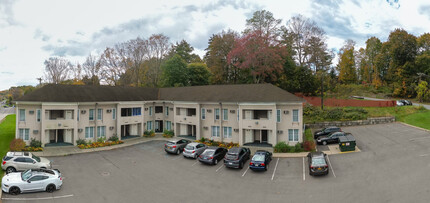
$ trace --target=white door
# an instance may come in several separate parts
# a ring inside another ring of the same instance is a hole
[[[72,131],[71,129],[67,129],[66,131],[65,129],[65,133],[64,137],[65,135],[64,139],[64,142],[70,143],[74,143],[72,141]]]
[[[253,135],[252,130],[247,129],[246,131],[245,129],[245,143],[252,143],[253,141]]]

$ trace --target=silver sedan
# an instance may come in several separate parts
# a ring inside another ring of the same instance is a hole
[[[184,148],[183,155],[185,157],[193,158],[195,159],[208,147],[204,144],[198,143],[193,142],[195,143],[190,143]]]

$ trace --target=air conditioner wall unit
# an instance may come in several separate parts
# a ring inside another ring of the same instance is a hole
[[[282,130],[278,130],[277,133],[279,134],[283,134],[283,131]]]
[[[287,110],[282,111],[285,113],[283,114],[289,114],[289,111]]]
[[[234,114],[235,112],[235,110],[229,110],[231,111],[229,112]]]
[[[234,132],[239,132],[239,129],[234,129]]]
[[[86,112],[86,110],[81,110],[81,114],[85,114]]]
[[[110,126],[109,129],[112,130],[114,129],[114,126]]]
[[[111,113],[112,111],[112,109],[107,109],[106,111],[107,113]]]
[[[80,128],[79,127],[78,132],[82,132],[83,130],[84,129]]]

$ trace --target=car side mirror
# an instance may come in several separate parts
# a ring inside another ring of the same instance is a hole
[[[27,180],[27,183],[31,183],[31,181],[29,180]]]
[[[36,161],[33,161],[33,164],[36,164]]]

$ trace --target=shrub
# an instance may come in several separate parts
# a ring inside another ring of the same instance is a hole
[[[284,142],[281,142],[277,143],[274,147],[274,152],[281,153],[283,153],[288,152],[289,148],[288,144]]]
[[[200,143],[202,143],[206,142],[206,140],[203,136],[200,140]]]
[[[172,130],[164,130],[163,135],[163,137],[170,138],[174,136],[174,131]]]
[[[85,140],[83,139],[79,139],[76,141],[77,145],[86,145],[87,144]]]
[[[106,141],[106,137],[101,137],[97,139],[97,143],[98,142],[104,143]]]
[[[10,150],[13,151],[21,151],[25,148],[26,144],[22,139],[13,139],[10,143]]]
[[[118,136],[115,135],[111,137],[107,140],[110,141],[118,141],[119,140]]]
[[[42,145],[41,141],[37,140],[33,138],[32,138],[30,142],[30,147],[35,148],[40,148]]]
[[[144,132],[144,136],[147,137],[154,137],[155,136],[155,132],[153,130],[149,131],[147,130],[145,131]]]
[[[297,143],[294,147],[294,151],[297,152],[303,152],[303,148],[301,143]]]
[[[303,145],[305,151],[310,151],[308,152],[313,151],[315,151],[316,144],[315,143],[312,139],[312,141],[310,140],[306,140]]]

